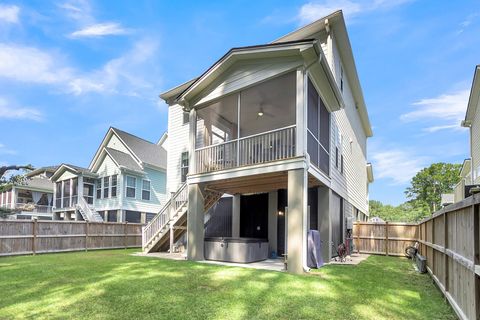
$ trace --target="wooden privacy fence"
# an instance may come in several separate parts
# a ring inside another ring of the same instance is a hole
[[[480,193],[443,209],[417,224],[358,222],[354,224],[353,237],[356,248],[359,252],[386,255],[403,255],[406,247],[418,241],[420,254],[426,257],[427,269],[430,274],[457,314],[460,319],[480,319],[480,219],[479,215],[480,199]]]
[[[479,256],[480,236],[479,232],[480,226],[479,210],[480,200],[480,193],[462,201],[449,206],[435,213],[431,217],[419,223],[419,233],[420,253],[427,257],[427,269],[458,315],[462,319],[480,319],[480,260]]]
[[[0,256],[75,251],[95,249],[105,249],[124,248],[141,247],[141,232],[142,224],[124,223],[59,221],[13,220],[0,221]]]
[[[418,238],[418,225],[413,223],[394,223],[386,222],[382,223],[366,222],[355,222],[353,228],[353,234],[354,244],[357,251],[362,253],[377,254],[399,256],[403,256],[406,247],[414,244]]]

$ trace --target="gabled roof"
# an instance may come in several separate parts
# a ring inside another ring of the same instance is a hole
[[[92,177],[96,177],[97,175],[89,170],[88,168],[85,168],[74,165],[68,164],[61,164],[58,168],[54,173],[50,179],[54,181],[59,177],[60,177],[63,172],[68,171],[69,171],[77,175],[82,175]]]
[[[110,127],[88,168],[92,171],[96,163],[100,158],[100,156],[104,151],[109,153],[113,158],[117,157],[122,163],[126,164],[130,167],[135,169],[135,171],[143,170],[142,165],[152,166],[157,168],[166,169],[167,165],[167,152],[163,147],[116,128]],[[114,151],[112,156],[111,148],[107,148],[110,150],[104,150],[107,146],[109,141],[114,134],[131,154],[126,157],[124,152],[118,151],[124,154],[124,155],[119,154]],[[132,159],[135,164],[133,166]]]
[[[310,40],[317,33],[324,30],[328,31],[333,30],[338,45],[340,54],[345,66],[345,71],[349,80],[357,109],[365,132],[368,137],[373,135],[372,129],[362,91],[356,68],[352,50],[347,31],[342,11],[340,10],[311,23],[272,42],[266,45],[235,48],[231,49],[221,58],[199,77],[186,82],[161,94],[160,97],[171,105],[175,103],[206,76],[210,72],[230,56],[237,51],[244,50],[253,50],[261,48],[270,48],[276,45],[280,46],[297,43]]]
[[[133,158],[133,157],[126,153],[122,152],[118,150],[107,147],[104,148],[106,152],[118,166],[133,171],[142,171],[142,169],[138,163]]]
[[[342,61],[345,66],[344,70],[350,82],[352,92],[354,96],[355,102],[358,109],[362,124],[367,136],[372,136],[373,134],[362,90],[359,79],[351,45],[347,31],[343,14],[341,10],[339,10],[331,14],[315,21],[274,41],[274,43],[279,42],[310,38],[320,31],[326,30],[328,33],[331,28],[336,39]]]
[[[116,132],[120,138],[132,151],[138,158],[142,162],[146,164],[151,165],[165,169],[167,165],[167,154],[166,150],[162,147],[154,143],[148,141],[116,128],[111,128]]]
[[[298,63],[308,66],[315,70],[325,89],[324,95],[325,101],[329,107],[330,111],[334,111],[338,110],[344,106],[343,98],[339,89],[335,82],[334,78],[327,61],[317,39],[303,39],[293,41],[235,48],[230,50],[199,77],[194,81],[181,93],[174,99],[170,97],[168,101],[182,105],[187,109],[191,107],[189,104],[193,101],[211,84],[219,79],[232,66],[237,62],[254,60],[259,61],[266,58],[271,59],[276,58],[297,59]],[[255,78],[256,83],[267,79],[269,77],[277,75],[266,73],[259,77]],[[295,64],[288,68],[297,68]]]
[[[480,64],[475,67],[474,77],[472,83],[472,85],[468,103],[467,108],[465,119],[466,126],[468,126],[474,118],[477,110],[476,109],[478,105],[480,97]]]
[[[29,172],[24,175],[27,177],[31,177],[35,176],[44,172],[49,172],[53,173],[58,169],[59,165],[55,165],[57,166],[47,166],[38,168]]]

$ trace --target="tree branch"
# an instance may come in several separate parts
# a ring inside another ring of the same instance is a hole
[[[16,165],[4,166],[0,167],[0,179],[7,171],[12,170],[22,170],[20,169],[34,170],[34,168],[32,165],[28,164],[29,165],[19,165],[21,166]]]

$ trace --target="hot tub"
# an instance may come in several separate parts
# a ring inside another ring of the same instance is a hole
[[[240,263],[249,263],[264,260],[268,258],[268,239],[249,238],[215,237],[210,237],[204,239],[205,259],[209,260]]]

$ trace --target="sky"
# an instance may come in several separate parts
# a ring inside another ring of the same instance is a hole
[[[460,163],[468,156],[468,132],[459,125],[464,117],[475,65],[480,63],[480,1],[397,0],[255,1],[96,1],[92,0],[26,1],[0,1],[0,164],[32,164],[37,167],[65,163],[87,166],[109,127],[114,126],[155,143],[167,129],[167,105],[157,97],[162,92],[199,75],[232,47],[267,43],[303,25],[339,9],[343,10],[363,91],[374,133],[368,144],[368,158],[373,164],[375,181],[370,188],[370,198],[395,205],[405,201],[404,191],[413,175],[422,168],[437,161]]]

